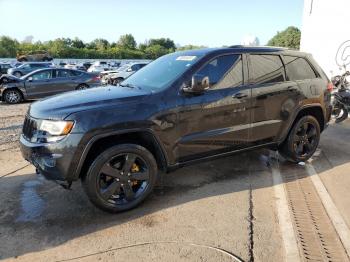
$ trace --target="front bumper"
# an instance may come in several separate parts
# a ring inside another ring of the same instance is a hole
[[[83,134],[70,134],[62,140],[58,142],[54,143],[47,143],[43,144],[33,143],[26,140],[21,134],[20,141],[20,147],[23,157],[28,161],[33,164],[44,177],[50,180],[71,181],[71,173],[75,171],[76,167],[74,160],[77,152],[78,144],[81,140]]]

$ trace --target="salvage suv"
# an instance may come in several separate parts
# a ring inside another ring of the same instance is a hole
[[[39,172],[49,179],[58,181],[68,188],[73,181],[81,179],[83,187],[92,203],[105,211],[116,212],[130,209],[141,203],[153,190],[159,170],[167,172],[186,165],[232,154],[243,150],[267,147],[278,149],[286,159],[293,162],[306,161],[312,156],[318,145],[321,133],[326,127],[331,115],[330,93],[332,86],[325,74],[309,54],[278,48],[233,46],[228,48],[206,49],[178,52],[163,56],[143,68],[118,85],[62,94],[32,104],[25,118],[20,143],[24,158],[34,164]]]

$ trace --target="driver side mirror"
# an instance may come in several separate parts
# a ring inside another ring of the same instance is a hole
[[[28,77],[27,81],[30,82],[34,81],[33,80],[33,77]]]
[[[128,68],[127,71],[128,72],[133,72],[132,68]]]
[[[183,88],[183,91],[186,93],[191,93],[198,94],[202,93],[206,90],[209,89],[210,85],[209,77],[207,76],[202,75],[198,74],[196,74],[192,77],[191,86],[187,86]]]

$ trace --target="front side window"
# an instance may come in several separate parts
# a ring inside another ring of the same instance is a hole
[[[31,76],[34,81],[43,80],[50,79],[52,75],[52,71],[50,70],[46,70],[48,71],[43,71],[36,73]]]
[[[290,56],[284,56],[285,65],[286,69],[287,75],[288,80],[295,80],[293,81],[300,80],[312,79],[317,78],[317,77],[314,71],[311,67],[309,63],[303,58]]]
[[[210,87],[212,89],[219,89],[239,86],[243,84],[243,68],[242,59],[241,55],[236,54],[234,55],[226,55],[218,57],[212,60],[196,73],[205,77],[209,77]]]
[[[285,80],[283,63],[278,55],[258,55],[250,54],[250,68],[249,72],[251,77],[251,83],[256,84],[266,84],[271,83],[282,82]]]

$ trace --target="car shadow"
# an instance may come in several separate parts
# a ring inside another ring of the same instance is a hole
[[[180,169],[172,173],[161,176],[153,194],[142,204],[133,210],[117,214],[106,213],[94,207],[88,200],[79,183],[73,184],[72,190],[66,191],[59,186],[34,174],[27,174],[0,178],[0,194],[1,198],[0,217],[0,240],[2,244],[0,248],[0,259],[20,256],[28,253],[40,251],[55,247],[79,237],[111,227],[134,221],[137,221],[146,227],[152,227],[158,225],[152,222],[152,214],[170,208],[194,201],[211,197],[273,186],[273,181],[271,173],[271,166],[280,168],[281,174],[306,172],[306,167],[281,161],[276,166],[276,153],[265,149],[246,152],[213,161],[207,161],[203,163]],[[341,125],[332,125],[325,133],[319,150],[313,160],[312,165],[317,165],[319,170],[323,172],[336,166],[350,162],[350,150],[347,143],[339,146],[343,138],[350,142],[350,126],[348,122]],[[337,158],[338,153],[330,160],[328,154],[334,154],[333,150],[340,150],[343,154]],[[220,185],[230,183],[229,187]],[[339,131],[343,137],[339,138]]]

